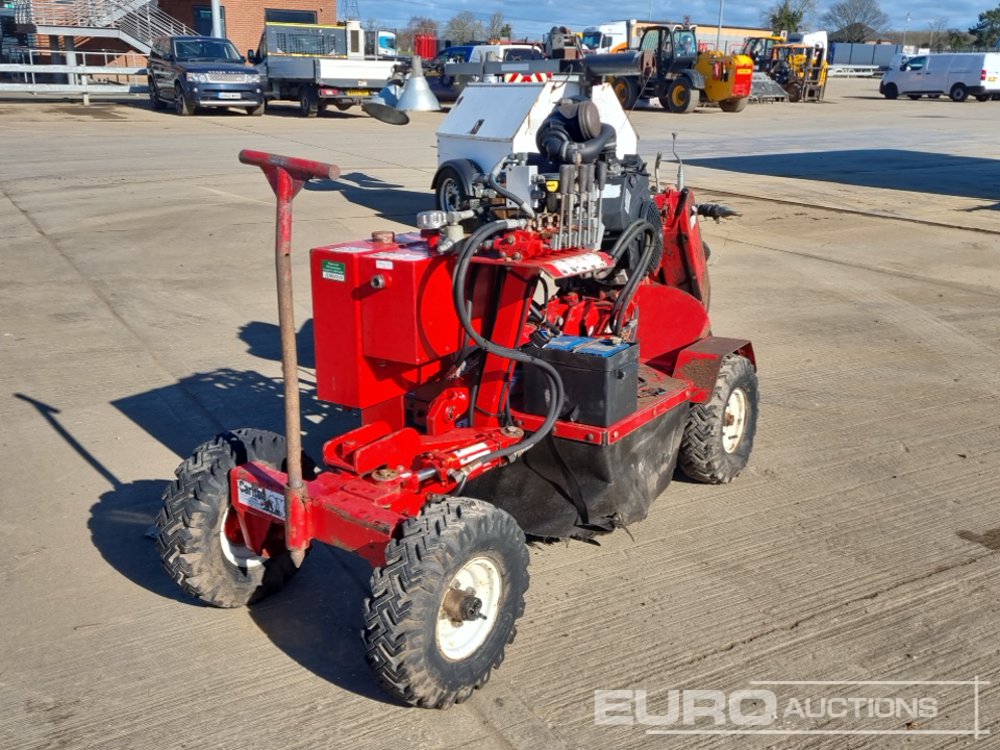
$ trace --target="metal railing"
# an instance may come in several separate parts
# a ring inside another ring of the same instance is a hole
[[[85,104],[89,104],[91,95],[109,95],[116,96],[147,93],[145,56],[135,52],[107,51],[81,51],[67,52],[19,47],[11,50],[7,56],[8,62],[0,63],[0,92],[21,93],[31,95],[79,95]]]
[[[828,70],[828,77],[873,77],[880,76],[882,72],[881,68],[876,65],[851,65],[847,64],[843,65],[831,64]]]
[[[147,46],[158,36],[193,35],[194,31],[157,7],[156,0],[16,0],[15,15],[17,23],[36,26],[69,27],[81,29],[81,36],[86,36],[85,29],[106,28],[116,29]]]

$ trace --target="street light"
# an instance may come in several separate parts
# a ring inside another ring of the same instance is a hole
[[[718,23],[716,43],[716,49],[720,50],[721,31],[723,19],[724,0],[719,0],[719,10]]]
[[[903,36],[902,41],[902,45],[904,48],[905,53],[906,41],[906,37],[909,23],[911,19],[910,13],[908,12],[905,19]]]

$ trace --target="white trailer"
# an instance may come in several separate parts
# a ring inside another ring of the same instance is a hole
[[[562,99],[584,94],[583,86],[577,78],[560,77],[541,83],[473,83],[468,85],[437,131],[439,166],[455,160],[470,160],[484,172],[490,172],[511,153],[537,153],[536,138],[539,127]],[[598,109],[602,122],[611,125],[616,130],[616,154],[620,159],[637,152],[638,137],[621,106],[610,84],[603,83],[593,87],[590,96]]]

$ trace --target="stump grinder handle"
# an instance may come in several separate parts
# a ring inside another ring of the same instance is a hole
[[[252,150],[244,149],[239,154],[239,162],[260,167],[266,172],[268,168],[285,170],[295,179],[306,181],[310,179],[337,179],[341,173],[338,166],[311,160],[285,156]]]
[[[300,403],[292,285],[291,260],[292,201],[309,179],[336,179],[341,172],[338,166],[315,161],[243,149],[239,154],[239,161],[262,169],[276,196],[275,261],[276,270],[279,325],[281,336],[285,410],[285,426],[287,450],[287,483],[284,489],[286,512],[286,541],[296,566],[300,565],[305,555],[304,510],[309,495],[303,481]]]

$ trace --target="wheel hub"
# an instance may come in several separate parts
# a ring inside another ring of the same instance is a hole
[[[442,189],[442,196],[445,210],[461,210],[460,204],[461,200],[461,192],[457,183],[449,179],[444,182]]]
[[[736,388],[731,393],[727,401],[724,412],[722,424],[722,439],[723,449],[728,453],[733,453],[741,442],[745,431],[748,411],[748,400],[745,391],[740,388]]]
[[[227,561],[234,566],[246,569],[250,569],[263,565],[266,558],[257,554],[243,543],[244,539],[238,516],[231,506],[227,506],[219,534],[222,553]]]
[[[488,618],[481,612],[483,603],[473,590],[463,591],[456,589],[449,589],[445,596],[442,606],[442,611],[456,623],[473,621]]]
[[[443,656],[452,661],[459,661],[470,657],[485,643],[497,622],[503,591],[503,584],[500,572],[495,563],[487,557],[475,557],[464,564],[455,575],[442,599],[435,630],[437,643]]]

